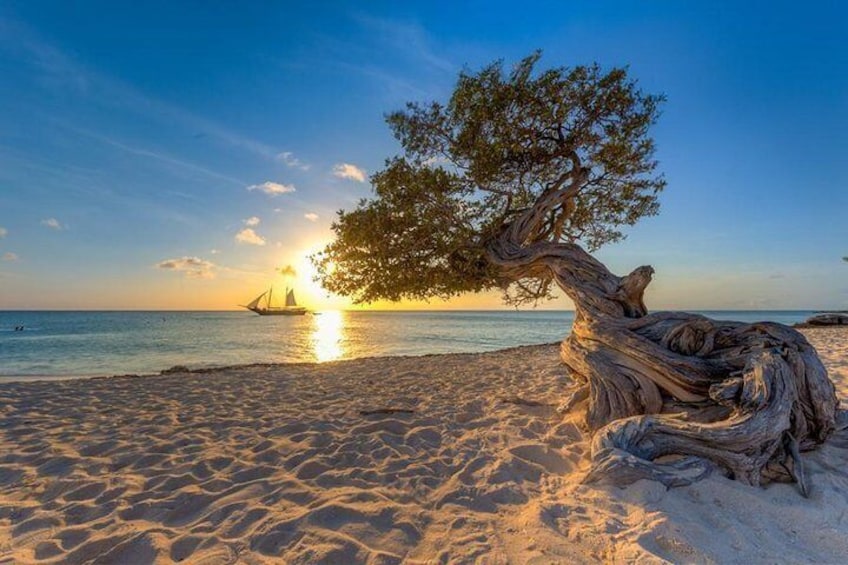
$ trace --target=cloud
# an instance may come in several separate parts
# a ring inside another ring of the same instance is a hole
[[[272,196],[280,194],[295,192],[295,187],[292,185],[286,185],[269,181],[267,181],[261,184],[251,185],[246,188],[250,191],[258,190]]]
[[[211,249],[210,252],[211,254],[215,255],[220,253],[221,252],[217,249]]]
[[[310,221],[314,222],[318,220],[319,216],[316,214],[311,212],[309,213],[304,214],[304,218],[305,218]]]
[[[354,180],[358,182],[365,182],[365,171],[356,166],[349,163],[340,163],[333,168],[333,174],[341,179],[347,179]]]
[[[296,168],[304,171],[308,171],[311,166],[308,164],[295,157],[293,153],[288,151],[280,153],[276,156],[276,160],[284,163],[287,167],[292,168]]]
[[[418,68],[425,65],[433,70],[443,73],[455,74],[457,67],[453,62],[436,53],[432,38],[425,28],[415,23],[360,15],[355,18],[368,32],[376,41],[376,46],[384,50],[389,49],[400,54]]]
[[[426,30],[418,24],[354,15],[353,18],[365,34],[355,43],[324,36],[321,47],[329,51],[331,58],[343,69],[363,75],[375,83],[376,91],[385,97],[390,105],[396,104],[395,100],[414,100],[438,98],[442,96],[445,89],[451,88],[461,66],[443,57],[440,53],[453,53],[455,45],[450,46],[437,44]],[[392,68],[387,67],[386,53],[391,53]],[[476,51],[478,47],[464,46],[468,49]],[[373,62],[363,64],[362,60]]]
[[[56,219],[51,217],[46,219],[41,220],[41,224],[47,227],[58,231],[64,229],[64,226]]]
[[[244,224],[250,227],[254,227],[259,225],[261,220],[257,216],[253,216],[244,220]]]
[[[164,260],[155,265],[157,269],[168,270],[183,272],[186,278],[201,279],[210,279],[215,277],[214,270],[216,266],[212,263],[197,257],[193,257],[185,256],[186,257]]]
[[[240,243],[262,246],[266,244],[265,239],[259,235],[251,228],[245,228],[238,232],[235,237],[236,241]]]
[[[352,164],[345,163],[341,163],[334,166],[333,171],[334,176],[345,179],[350,179],[359,182],[365,182],[366,174],[364,170]]]
[[[295,275],[296,277],[296,270],[291,265],[287,265],[287,266],[279,268],[277,270],[281,275],[294,277]]]
[[[0,238],[4,238],[8,233],[8,231],[6,228],[0,227]]]
[[[17,254],[11,252],[7,252],[2,255],[2,260],[11,262],[16,261],[20,258]]]

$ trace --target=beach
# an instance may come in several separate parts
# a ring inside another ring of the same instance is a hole
[[[176,369],[159,375],[0,384],[0,563],[388,563],[801,562],[841,563],[848,554],[848,432],[838,432],[821,448],[803,456],[813,493],[805,500],[791,483],[752,488],[716,474],[692,486],[667,489],[657,482],[641,481],[626,488],[581,484],[588,467],[589,436],[582,428],[580,410],[560,415],[556,407],[575,387],[554,343],[482,353],[368,358],[318,363],[245,365],[189,372]],[[843,327],[802,330],[820,354],[841,399],[848,399],[848,332]]]

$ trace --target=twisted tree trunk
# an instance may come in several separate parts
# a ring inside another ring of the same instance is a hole
[[[594,433],[592,444],[592,468],[586,480],[625,484],[644,478],[658,480],[668,486],[691,484],[716,468],[736,479],[755,486],[773,480],[796,481],[803,495],[808,492],[799,453],[822,443],[835,428],[838,403],[834,387],[814,349],[799,332],[780,324],[722,322],[687,313],[648,313],[642,297],[654,271],[651,267],[641,266],[625,277],[618,277],[576,244],[528,242],[528,234],[548,209],[541,198],[536,207],[506,228],[488,247],[489,261],[500,267],[506,278],[552,275],[555,281],[574,302],[576,309],[574,328],[561,347],[562,359],[584,386],[562,405],[565,410],[588,397],[586,424]]]

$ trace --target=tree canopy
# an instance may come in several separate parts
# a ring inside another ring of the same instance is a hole
[[[649,133],[664,96],[643,93],[622,67],[604,71],[598,64],[537,70],[541,53],[535,52],[507,71],[499,60],[476,72],[462,71],[448,103],[408,103],[405,109],[387,115],[387,122],[403,149],[402,154],[387,160],[384,169],[371,176],[375,197],[361,201],[353,211],[340,211],[332,227],[336,239],[313,259],[325,289],[363,301],[438,298],[495,288],[504,290],[506,302],[516,304],[552,297],[550,275],[543,268],[520,273],[506,272],[488,259],[489,244],[511,225],[525,220],[527,211],[536,207],[536,219],[521,232],[522,244],[579,243],[592,250],[623,238],[621,227],[658,212],[657,195],[666,185],[654,159],[655,144]]]

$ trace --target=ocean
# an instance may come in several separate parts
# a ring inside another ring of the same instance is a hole
[[[261,317],[249,312],[28,311],[0,311],[0,381],[23,377],[38,378],[156,373],[176,365],[198,368],[255,363],[298,362],[321,362],[370,356],[431,354],[459,352],[481,352],[517,346],[561,341],[569,332],[574,314],[569,311],[524,311],[328,311],[302,316]],[[790,324],[805,320],[812,311],[718,311],[701,313],[714,318],[753,322],[766,320]]]

